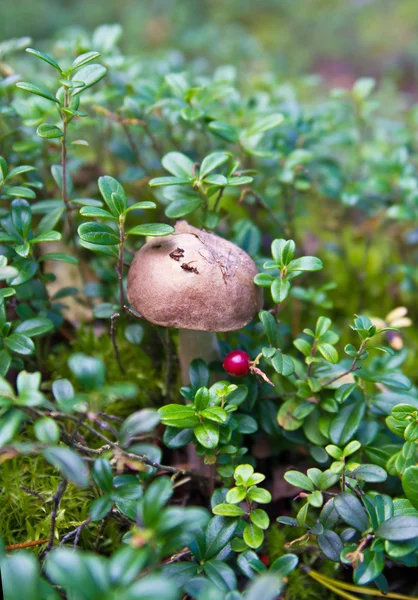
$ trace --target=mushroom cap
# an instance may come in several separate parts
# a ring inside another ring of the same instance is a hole
[[[130,268],[128,276],[127,296],[132,306],[151,323],[168,327],[218,332],[237,330],[250,322],[263,305],[263,290],[255,285],[253,280],[258,271],[256,265],[246,252],[234,244],[212,233],[200,230],[183,221],[178,221],[175,227],[175,233],[166,237],[155,238],[145,244],[136,254]]]

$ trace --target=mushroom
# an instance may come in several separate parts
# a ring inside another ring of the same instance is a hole
[[[183,221],[178,221],[175,227],[175,233],[163,238],[155,238],[147,242],[136,254],[129,270],[127,292],[130,304],[147,320],[157,325],[179,329],[179,355],[183,382],[188,382],[188,366],[193,358],[202,358],[208,363],[220,357],[216,333],[237,330],[249,323],[263,304],[263,291],[252,282],[258,269],[246,252],[234,244],[216,235],[196,228]]]

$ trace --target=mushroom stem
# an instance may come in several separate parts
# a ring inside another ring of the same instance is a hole
[[[190,330],[186,329],[179,329],[179,356],[182,380],[183,384],[186,385],[189,383],[189,376],[188,372],[189,366],[192,360],[197,358],[201,358],[207,363],[217,360],[220,360],[221,356],[216,333],[214,332]]]

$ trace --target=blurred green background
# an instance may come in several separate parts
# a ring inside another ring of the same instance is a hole
[[[211,64],[249,62],[278,69],[286,77],[309,72],[320,73],[333,85],[349,86],[356,77],[371,74],[379,77],[388,75],[397,82],[400,88],[413,93],[417,90],[418,36],[418,0],[107,0],[12,0],[0,0],[0,36],[1,40],[30,35],[37,44],[47,38],[56,38],[62,28],[73,27],[91,29],[100,24],[119,22],[123,28],[122,51],[130,53],[149,51],[155,55],[168,49],[181,50],[189,60],[202,60]]]

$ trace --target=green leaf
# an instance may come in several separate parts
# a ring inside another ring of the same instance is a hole
[[[45,459],[53,466],[60,470],[60,471],[64,477],[79,487],[87,487],[89,483],[90,477],[89,471],[87,465],[76,452],[66,447],[60,446],[52,446],[41,451]]]
[[[47,253],[42,255],[39,259],[41,261],[53,260],[61,262],[64,262],[72,264],[78,264],[78,261],[79,262],[77,258],[68,254],[61,253],[57,252],[50,252],[52,253]]]
[[[12,201],[11,208],[11,218],[14,225],[17,231],[21,237],[25,240],[29,233],[31,225],[32,217],[32,212],[29,203],[25,200],[21,199],[17,199]]]
[[[215,557],[225,548],[232,538],[237,528],[238,523],[237,520],[231,521],[232,520],[219,516],[217,516],[210,520],[205,533],[206,548],[203,559],[208,560]]]
[[[343,405],[338,414],[332,419],[329,431],[330,438],[333,443],[337,445],[345,445],[354,435],[358,429],[363,419],[366,407],[364,401],[358,400]]]
[[[247,464],[242,464],[235,468],[234,474],[234,478],[238,486],[239,485],[247,485],[248,481],[253,474],[255,469],[251,465]]]
[[[392,387],[404,390],[408,390],[411,389],[412,385],[411,381],[404,375],[398,371],[391,371],[387,369],[384,373],[379,373],[368,376],[363,375],[363,378],[369,381],[381,383],[389,387]]]
[[[121,184],[115,179],[109,176],[99,177],[98,184],[101,194],[112,214],[117,217],[122,214],[127,210],[127,200],[125,192]]]
[[[94,252],[104,254],[110,256],[114,258],[118,258],[118,250],[116,245],[103,245],[87,242],[83,240],[80,240],[80,245],[85,248]]]
[[[42,443],[49,444],[54,444],[58,442],[60,435],[60,429],[55,420],[49,417],[45,417],[36,421],[34,425],[34,430],[36,438]]]
[[[185,216],[195,211],[202,205],[203,201],[199,196],[195,198],[187,198],[176,200],[170,203],[166,209],[165,213],[168,218],[180,218]]]
[[[201,411],[201,416],[205,418],[215,422],[219,424],[224,424],[228,419],[228,414],[225,410],[220,407],[215,406],[213,407],[209,407]]]
[[[226,501],[230,504],[238,504],[244,500],[246,496],[246,489],[243,487],[233,487],[227,492],[226,497]]]
[[[30,240],[29,244],[57,241],[61,240],[61,233],[52,230],[44,233],[41,233],[35,237]]]
[[[375,580],[383,570],[385,561],[384,560],[384,552],[374,552],[369,550],[364,553],[363,558],[354,571],[354,575],[353,579],[356,584],[363,585]]]
[[[144,330],[142,326],[138,323],[134,323],[127,326],[124,331],[125,338],[131,343],[137,345],[141,344],[144,334]],[[114,310],[112,314],[115,312]]]
[[[26,48],[26,52],[35,56],[47,63],[53,67],[61,74],[62,74],[62,70],[56,61],[46,54],[38,50],[31,48]]]
[[[263,133],[272,129],[278,126],[283,122],[284,118],[282,114],[278,113],[257,118],[255,122],[245,131],[245,136],[249,137]]]
[[[330,328],[332,324],[332,320],[326,317],[322,316],[320,317],[319,317],[316,324],[315,335],[316,338],[319,338],[325,334]]]
[[[10,170],[6,177],[5,176],[5,180],[9,180],[15,177],[23,174],[29,172],[34,171],[37,169],[35,167],[27,165],[21,165]]]
[[[35,192],[27,187],[21,186],[9,186],[11,187],[4,188],[5,193],[7,190],[7,195],[12,197],[29,199],[33,199],[37,198]]]
[[[199,424],[199,420],[195,413],[195,409],[190,406],[186,406],[178,404],[169,404],[158,409],[158,411],[161,416],[161,421],[164,425],[168,425],[172,427],[183,428],[190,428],[195,427]]]
[[[116,217],[108,211],[105,210],[101,208],[95,207],[83,207],[80,211],[80,215],[83,216],[89,217],[106,219],[117,220],[117,217]]]
[[[402,420],[406,420],[409,415],[413,413],[417,410],[416,407],[410,404],[400,403],[402,404],[398,404],[392,408],[392,415],[395,419]]]
[[[322,261],[316,257],[310,256],[306,256],[293,260],[288,266],[288,271],[314,271],[321,270],[323,267]]]
[[[353,471],[354,474],[357,480],[361,481],[379,483],[386,481],[387,477],[386,471],[382,468],[376,465],[370,464],[362,464]]]
[[[23,421],[25,417],[24,413],[21,411],[16,409],[12,409],[5,414],[0,420],[0,447],[6,446],[7,444],[11,442],[20,429],[20,426]]]
[[[236,129],[227,123],[224,123],[220,121],[211,121],[208,125],[208,129],[215,135],[222,139],[232,143],[238,142],[238,137]]]
[[[36,131],[37,135],[42,138],[49,139],[60,138],[64,136],[64,132],[57,126],[45,123],[38,126]]]
[[[149,201],[141,201],[136,203],[135,203],[128,207],[125,211],[125,213],[127,213],[133,210],[146,210],[158,208],[155,202]]]
[[[194,165],[193,161],[183,154],[179,152],[170,152],[164,156],[161,162],[164,168],[170,173],[176,177],[188,181],[192,178],[193,174],[193,169]]]
[[[101,53],[94,51],[89,51],[91,52],[87,52],[80,55],[73,61],[71,70],[74,70],[86,64],[99,57]]]
[[[330,560],[336,562],[340,562],[340,554],[344,547],[343,543],[338,535],[334,532],[330,530],[325,530],[322,534],[317,537],[318,546],[326,557]]]
[[[128,231],[128,235],[156,236],[166,236],[171,234],[175,232],[174,227],[169,225],[161,223],[154,223],[152,224],[147,224],[139,225],[135,227]]]
[[[253,488],[250,488],[248,493],[248,497],[251,501],[256,502],[262,504],[267,504],[271,502],[272,498],[270,492],[263,488],[251,487]]]
[[[275,280],[274,280],[273,276],[270,275],[265,273],[258,273],[254,278],[254,283],[262,287],[270,287]],[[265,312],[267,311],[262,311]]]
[[[162,578],[161,575],[149,575],[145,578],[142,578],[135,582],[123,592],[123,600],[152,600],[157,598],[160,600],[178,600],[179,598],[177,585],[173,585],[172,580]],[[190,565],[187,562],[186,566],[190,574],[190,566],[192,567],[191,572],[196,571],[195,565]],[[172,567],[176,565],[168,565]]]
[[[289,553],[282,556],[274,560],[270,567],[270,571],[276,572],[281,577],[287,577],[296,567],[298,565],[299,559],[297,555]]]
[[[201,424],[194,428],[194,432],[197,439],[200,444],[206,448],[210,449],[214,448],[218,445],[219,441],[219,428],[214,424],[210,422],[206,422]]]
[[[263,310],[258,313],[259,318],[262,323],[264,328],[270,345],[274,347],[278,346],[280,342],[280,337],[277,323],[273,315],[268,311]]]
[[[79,69],[74,76],[74,80],[81,81],[85,84],[83,88],[77,88],[72,92],[72,96],[75,96],[81,92],[92,86],[98,82],[103,79],[106,74],[107,70],[104,66],[97,64],[87,64]]]
[[[99,458],[95,460],[93,467],[92,476],[94,481],[102,491],[111,492],[113,487],[113,476],[111,466],[109,462],[106,458]]]
[[[289,470],[284,475],[284,479],[289,483],[295,487],[300,488],[304,490],[312,492],[315,488],[311,480],[307,476],[300,472],[293,470]]]
[[[264,535],[263,530],[258,527],[252,523],[246,526],[243,533],[243,538],[245,542],[249,547],[254,549],[259,548],[262,544],[264,540]]]
[[[213,152],[204,158],[200,166],[199,173],[199,178],[204,179],[206,175],[214,170],[219,166],[230,160],[231,154],[224,152]]]
[[[344,384],[339,387],[335,392],[334,396],[337,402],[342,403],[350,396],[355,389],[356,389],[357,385],[356,383],[351,383],[353,384]]]
[[[414,507],[418,510],[418,466],[414,465],[406,468],[402,476],[402,485],[405,495]]]
[[[120,444],[123,446],[127,445],[131,438],[141,434],[150,432],[155,429],[160,422],[161,418],[161,412],[160,414],[155,410],[150,408],[146,408],[131,414],[122,424],[119,435]]]
[[[352,494],[348,492],[343,492],[334,499],[334,506],[339,515],[343,520],[346,523],[357,530],[361,532],[365,531],[369,525],[366,511],[360,501]]]
[[[110,511],[112,509],[113,503],[112,499],[108,496],[100,496],[94,500],[91,504],[89,508],[89,514],[93,522],[101,521]]]
[[[273,300],[276,304],[283,302],[287,298],[290,288],[290,282],[286,279],[276,278],[273,282],[271,286],[271,292]]]
[[[50,92],[46,89],[42,87],[37,86],[27,82],[22,82],[15,84],[18,88],[28,92],[45,98],[46,99],[59,104],[59,100]]]
[[[82,353],[76,353],[71,355],[68,361],[70,369],[84,389],[91,390],[96,388],[99,389],[104,385],[106,373],[104,365],[101,359],[88,356]]]
[[[3,592],[6,598],[12,599],[16,598],[28,600],[41,600],[41,582],[38,561],[34,554],[26,550],[13,553],[3,560],[1,569],[2,575]],[[50,595],[51,600],[55,600],[54,596]]]
[[[295,370],[295,365],[291,357],[284,354],[278,350],[275,354],[272,360],[272,364],[277,373],[287,377],[293,374]]]
[[[50,319],[42,317],[36,317],[38,318],[28,319],[22,323],[15,329],[15,333],[23,334],[30,338],[38,336],[48,332],[54,329],[54,324]]]
[[[148,183],[150,187],[171,186],[183,185],[190,183],[189,178],[173,177],[166,176],[164,177],[159,177],[151,179]]]
[[[337,363],[338,361],[338,353],[336,349],[331,344],[325,343],[318,343],[317,348],[324,358],[329,362],[333,364]]]
[[[7,348],[19,354],[24,355],[29,355],[33,354],[35,350],[35,346],[31,339],[23,334],[15,333],[4,339],[4,343]]]
[[[112,228],[104,224],[92,222],[93,223],[84,223],[78,227],[78,233],[81,239],[86,242],[99,245],[115,245],[119,243],[119,237]]]
[[[244,510],[240,507],[234,504],[217,504],[211,511],[216,515],[230,517],[239,517],[246,514]]]
[[[245,600],[263,600],[275,600],[283,587],[284,583],[280,577],[271,573],[263,574],[257,577],[249,586],[246,590]]]
[[[256,509],[251,511],[250,516],[251,522],[259,528],[264,530],[268,528],[270,523],[270,520],[267,514],[264,510],[260,509]]]
[[[205,410],[209,404],[210,400],[209,390],[205,387],[200,387],[197,391],[194,398],[194,403],[196,408],[198,412]]]
[[[401,541],[413,539],[418,537],[418,516],[395,516],[382,523],[376,530],[376,536],[391,541]]]

